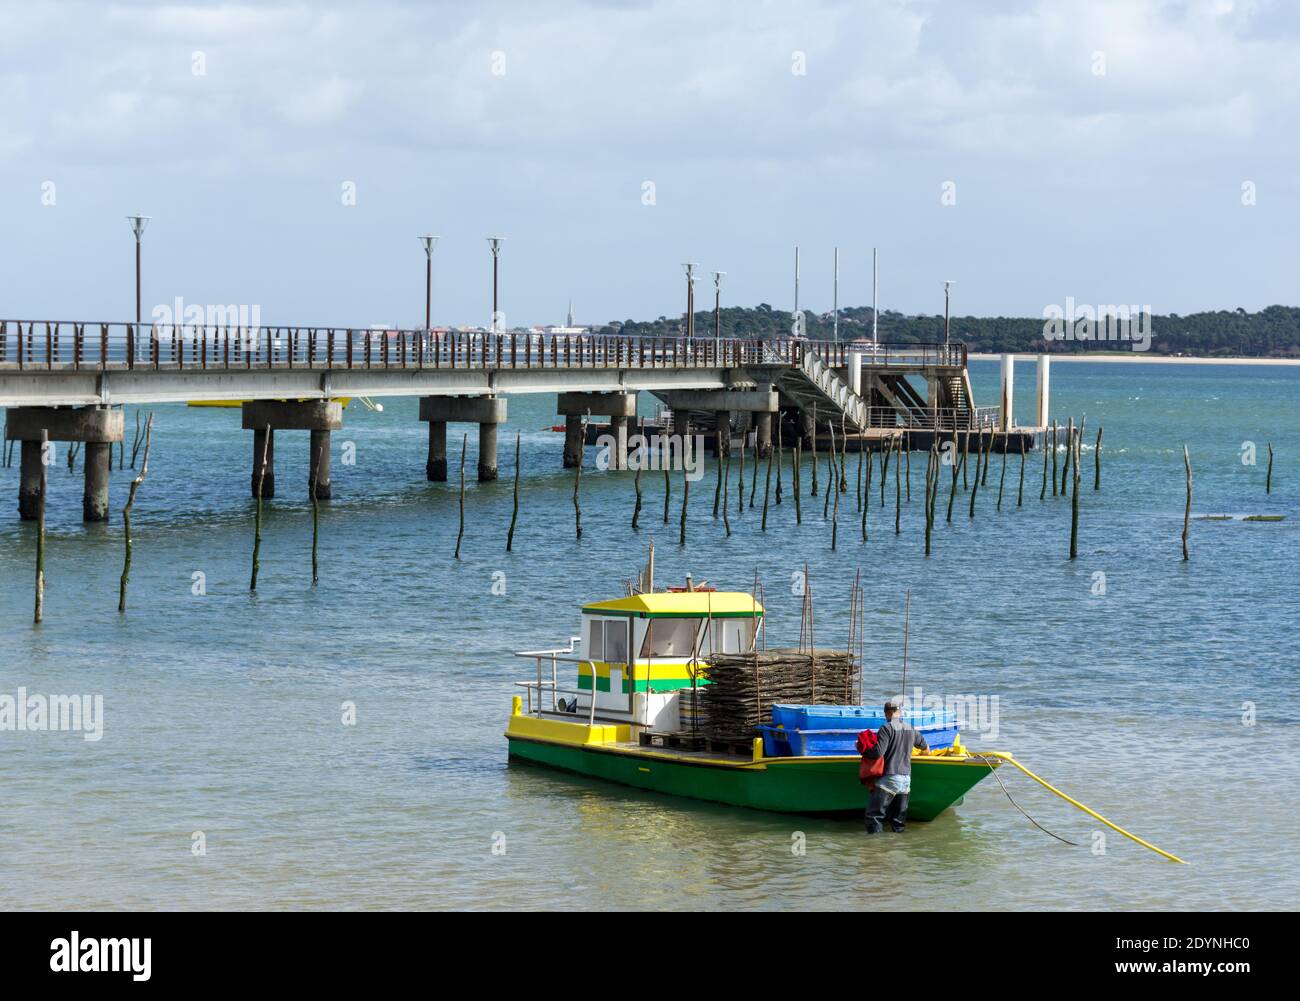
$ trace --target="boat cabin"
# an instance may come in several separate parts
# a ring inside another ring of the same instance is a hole
[[[519,655],[538,658],[539,675],[535,693],[530,699],[534,713],[546,710],[581,714],[612,722],[629,723],[662,732],[679,731],[678,691],[707,683],[701,672],[714,652],[741,653],[754,650],[765,610],[749,593],[706,590],[668,590],[588,603],[582,610],[581,633],[569,650],[524,652]],[[577,666],[576,690],[558,684],[556,661],[575,662]],[[551,661],[552,684],[545,684],[542,676],[543,657]]]

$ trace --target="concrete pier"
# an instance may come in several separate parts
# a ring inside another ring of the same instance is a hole
[[[323,499],[331,496],[329,450],[331,440],[330,431],[342,429],[342,404],[334,400],[319,399],[298,401],[266,400],[245,402],[242,406],[242,427],[254,432],[250,490],[253,497],[257,495],[259,467],[268,427],[270,437],[267,446],[267,466],[261,496],[265,499],[275,496],[274,458],[275,434],[276,430],[308,430],[311,434],[308,485],[315,465],[317,447],[323,447],[317,497]]]
[[[610,426],[614,441],[609,458],[609,469],[627,469],[627,433],[630,419],[636,416],[637,398],[635,393],[602,392],[598,393],[564,392],[557,395],[557,413],[566,419],[563,464],[565,468],[574,468],[580,463],[585,445],[581,422],[588,416],[606,416],[610,418]]]
[[[419,400],[419,420],[429,422],[429,450],[426,465],[426,475],[430,481],[443,482],[447,480],[447,423],[474,423],[479,425],[479,453],[477,475],[480,482],[492,481],[498,478],[497,451],[498,426],[507,419],[506,399],[490,396],[426,396]]]
[[[43,430],[49,441],[80,442],[85,444],[83,508],[83,519],[88,522],[102,522],[108,520],[108,494],[110,478],[112,444],[122,440],[124,423],[122,410],[101,407],[71,408],[57,407],[16,407],[8,410],[6,420],[6,438],[21,441],[21,460],[19,494],[19,513],[23,520],[37,519],[41,497],[41,437]]]

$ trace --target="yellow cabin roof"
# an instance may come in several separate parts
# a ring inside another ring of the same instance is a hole
[[[699,591],[693,592],[655,592],[584,604],[582,611],[588,614],[621,615],[648,618],[696,617],[712,616],[725,618],[762,616],[765,610],[750,594],[743,592]]]

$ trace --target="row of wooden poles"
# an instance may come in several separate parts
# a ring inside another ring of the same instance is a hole
[[[1007,472],[1007,432],[952,431],[944,450],[939,433],[933,437],[926,466],[924,551],[927,558],[932,553],[932,538],[944,462],[952,467],[945,520],[951,524],[960,478],[963,490],[969,490],[969,518],[974,519],[979,488],[988,485],[989,466],[998,434],[1004,442],[995,509],[1002,510]],[[1064,430],[1064,463],[1060,462],[1062,428],[1057,421],[1045,436],[1039,501],[1046,499],[1049,486],[1053,497],[1070,495],[1069,560],[1077,559],[1080,504],[1081,451],[1086,419],[1076,427],[1072,417]],[[891,459],[894,469],[894,532],[901,535],[901,515],[904,493],[909,504],[912,498],[911,451],[903,447],[903,434],[895,433],[883,448],[871,453],[859,442],[856,482],[856,504],[862,541],[866,543],[876,455],[879,459],[880,506],[884,511]],[[140,472],[132,481],[123,513],[125,559],[119,587],[119,612],[124,614],[132,556],[131,511],[139,488],[147,475],[153,418],[151,411],[142,427],[138,410],[130,460],[132,470],[143,448]],[[831,482],[823,492],[823,519],[831,523],[831,550],[838,549],[840,499],[848,490],[847,436],[842,422],[838,438],[833,424],[829,425]],[[776,446],[767,456],[760,530],[767,532],[770,500],[782,505],[785,450],[779,420]],[[38,515],[34,622],[42,622],[44,607],[46,457],[49,444],[43,431],[41,485]],[[257,589],[262,535],[263,487],[271,435],[268,426],[257,470],[250,591]],[[731,537],[731,450],[718,460],[712,517],[722,517],[726,535]],[[791,489],[796,525],[803,521],[802,489],[803,441],[800,437],[791,451]],[[312,505],[311,583],[318,583],[319,502],[316,487],[319,454],[308,486]],[[459,471],[459,523],[453,558],[460,560],[465,531],[467,433],[463,435]],[[512,552],[519,514],[521,459],[521,435],[516,433],[512,513],[506,540],[506,552]],[[1183,559],[1188,561],[1193,479],[1189,448],[1185,445],[1186,502],[1182,540]],[[686,545],[690,480],[684,462],[678,540]],[[583,461],[575,469],[572,499],[577,539],[583,533],[580,495]],[[630,527],[638,529],[643,506],[640,462],[633,478],[635,499]],[[1103,428],[1098,427],[1094,447],[1093,491],[1100,491]],[[1023,506],[1026,466],[1025,437],[1020,433],[1017,507]],[[745,512],[745,448],[743,438],[739,451],[738,512]],[[664,465],[663,524],[669,524],[671,515],[671,469]],[[810,497],[819,496],[819,458],[813,448]],[[748,506],[754,509],[760,459],[752,462]],[[1266,490],[1270,494],[1274,452],[1269,442]],[[972,433],[977,441],[972,476],[970,447]],[[76,450],[70,447],[69,469],[74,465]],[[124,460],[124,442],[119,449],[119,470]],[[11,462],[12,442],[5,463]]]

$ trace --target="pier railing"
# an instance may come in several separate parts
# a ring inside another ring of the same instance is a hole
[[[998,426],[1000,418],[1000,409],[996,407],[920,409],[916,407],[909,414],[892,407],[877,407],[867,408],[867,428],[896,428],[904,430],[958,431],[971,430],[987,430]]]
[[[21,370],[175,370],[308,368],[312,369],[687,368],[798,365],[811,352],[831,366],[848,366],[851,354],[861,354],[864,366],[962,365],[965,360],[965,345],[863,345],[796,338],[760,339],[514,332],[368,329],[364,328],[267,326],[252,328],[231,326],[0,320],[0,365]]]

